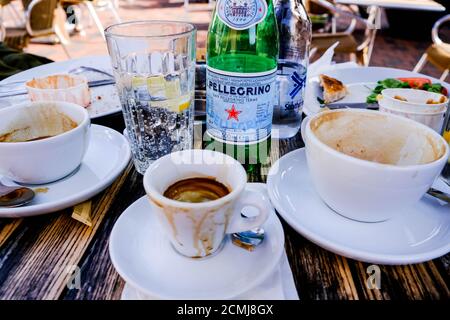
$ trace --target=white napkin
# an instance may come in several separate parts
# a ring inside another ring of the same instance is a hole
[[[333,63],[334,50],[339,44],[339,42],[336,42],[325,51],[322,56],[313,63],[309,65],[307,74],[307,78],[308,80],[316,76],[317,76],[325,70],[330,68],[330,67]]]
[[[322,56],[308,67],[307,78],[305,93],[304,107],[304,111],[307,115],[314,114],[320,111],[320,103],[316,100],[319,95],[320,88],[318,76],[323,73],[326,73],[337,69],[352,68],[360,66],[356,62],[335,63],[333,62],[334,50],[340,42],[337,42],[327,49]]]
[[[237,300],[297,300],[299,299],[290,267],[287,258],[286,253],[283,253],[279,265],[270,276],[259,285],[243,294],[234,298]],[[158,300],[158,297],[155,297],[147,295],[130,286],[129,284],[125,284],[121,297],[122,300]]]

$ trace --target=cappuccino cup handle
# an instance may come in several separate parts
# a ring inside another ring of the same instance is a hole
[[[225,233],[234,233],[246,231],[259,227],[264,224],[267,219],[271,213],[273,209],[272,205],[270,201],[266,195],[260,192],[246,189],[238,200],[237,199],[231,221]],[[255,207],[258,211],[258,215],[253,217],[245,218],[241,216],[241,212],[244,207]]]
[[[304,142],[306,145],[306,126],[310,119],[310,117],[308,116],[306,117],[302,120],[301,127],[301,135]]]

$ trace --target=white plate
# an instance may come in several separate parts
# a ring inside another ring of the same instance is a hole
[[[450,85],[444,81],[421,74],[410,71],[398,69],[381,67],[356,67],[352,68],[343,68],[322,72],[325,74],[341,81],[347,86],[349,92],[346,97],[341,100],[337,101],[337,103],[346,103],[365,102],[367,97],[376,85],[377,81],[386,79],[387,78],[410,77],[423,77],[428,78],[434,83],[440,83],[450,91]],[[320,86],[318,77],[312,77],[307,84],[305,100],[303,112],[307,115],[311,115],[317,113],[320,109],[320,105],[317,99],[318,96],[322,96],[322,89]]]
[[[444,255],[450,251],[450,206],[426,195],[415,206],[408,208],[394,218],[384,222],[376,223],[366,223],[354,221],[337,214],[328,207],[320,198],[313,186],[309,175],[304,148],[291,152],[280,159],[273,165],[268,177],[267,184],[271,200],[277,210],[286,221],[296,230],[308,239],[326,249],[347,257],[367,262],[379,264],[402,264],[417,263],[433,259]],[[450,188],[441,180],[437,180],[434,186],[442,191],[450,192]]]
[[[112,74],[112,69],[109,56],[95,56],[56,62],[39,66],[22,72],[0,81],[0,86],[5,83],[22,80],[29,80],[36,77],[41,77],[54,74],[62,73],[66,73],[71,70],[81,66],[87,66],[102,70]],[[113,84],[99,87],[90,88],[91,94],[91,104],[87,109],[91,119],[93,119],[116,113],[121,111],[121,106],[117,91]],[[29,100],[27,95],[20,96],[5,98],[0,98],[0,108]],[[107,79],[107,76],[93,72],[83,73],[89,80],[94,80]],[[19,88],[25,88],[23,87],[14,87],[14,89]]]
[[[73,173],[67,177],[52,183],[41,185],[28,185],[34,189],[39,188],[48,188],[47,192],[38,192],[32,202],[25,206],[14,208],[4,208],[0,207],[0,217],[23,217],[36,215],[53,212],[67,208],[82,202],[92,197],[100,192],[110,185],[122,172],[130,161],[131,154],[129,145],[125,138],[115,130],[105,127],[97,125],[91,125],[91,137],[88,149],[79,168]],[[17,185],[8,178],[0,176],[0,181],[6,185]]]
[[[167,299],[227,299],[238,296],[259,284],[270,275],[277,265],[284,250],[284,233],[280,222],[274,211],[264,225],[266,236],[262,244],[251,252],[233,245],[230,240],[226,239],[224,246],[217,254],[203,259],[193,259],[182,256],[175,252],[159,226],[159,222],[153,212],[147,198],[144,196],[127,208],[117,221],[111,233],[109,250],[112,262],[117,271],[128,284],[145,294],[155,297]],[[260,184],[248,184],[250,188],[266,189]]]

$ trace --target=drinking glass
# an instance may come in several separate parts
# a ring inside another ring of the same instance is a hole
[[[196,28],[192,24],[172,21],[136,21],[112,25],[105,30],[108,49],[112,64],[116,85],[119,95],[128,138],[132,151],[134,163],[137,171],[143,174],[152,162],[169,153],[192,148],[193,142],[195,67]]]

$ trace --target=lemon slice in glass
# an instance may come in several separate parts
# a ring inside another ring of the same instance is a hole
[[[131,80],[131,84],[133,88],[139,87],[145,85],[146,81],[147,78],[143,76],[135,76],[133,75]]]
[[[155,96],[164,96],[165,86],[165,82],[166,82],[163,76],[159,75],[160,76],[152,76],[147,78],[147,87],[150,94],[150,95]]]
[[[172,112],[176,112],[178,113],[183,111],[190,107],[190,97],[189,95],[185,95],[173,99],[154,101],[151,102],[151,106],[154,107],[164,108]]]

